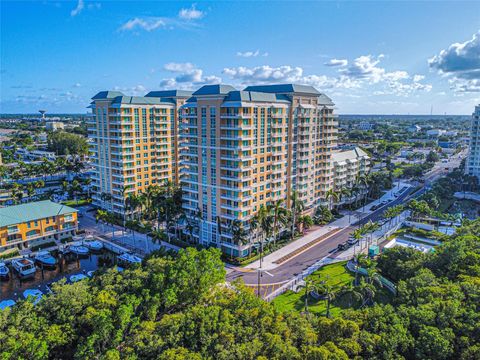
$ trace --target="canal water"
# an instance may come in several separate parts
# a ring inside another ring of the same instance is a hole
[[[47,285],[67,277],[67,283],[68,279],[71,275],[80,274],[85,274],[89,271],[94,271],[102,267],[112,267],[116,262],[116,254],[106,250],[102,250],[102,252],[96,253],[91,253],[86,257],[78,257],[73,254],[62,255],[52,252],[52,255],[56,257],[58,261],[56,269],[41,269],[37,263],[36,266],[37,270],[34,277],[27,279],[20,279],[14,269],[10,266],[10,274],[7,280],[0,279],[0,301],[6,299],[23,299],[23,291],[27,289],[38,289],[47,294]]]

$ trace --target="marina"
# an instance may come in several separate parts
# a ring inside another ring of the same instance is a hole
[[[115,247],[115,252],[108,249],[102,241],[95,240],[82,243],[75,243],[70,246],[66,246],[57,250],[47,251],[43,250],[29,258],[19,258],[8,261],[0,262],[0,308],[9,306],[20,300],[24,300],[30,296],[34,298],[34,302],[38,302],[42,296],[50,292],[51,284],[66,278],[66,283],[74,283],[92,277],[96,270],[113,267],[117,264],[122,265],[117,267],[118,271],[122,271],[124,267],[142,262],[140,258],[130,253],[121,252]]]

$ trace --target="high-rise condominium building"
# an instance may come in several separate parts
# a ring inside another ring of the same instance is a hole
[[[128,193],[145,191],[149,185],[160,184],[165,180],[171,180],[181,185],[184,192],[183,206],[189,223],[185,231],[203,245],[219,247],[228,254],[243,256],[249,252],[248,245],[234,244],[231,225],[238,219],[248,231],[250,220],[261,207],[281,201],[289,208],[291,195],[294,190],[308,212],[324,201],[326,192],[333,187],[333,174],[332,149],[336,144],[337,121],[333,112],[334,104],[329,98],[310,86],[287,84],[283,85],[250,86],[241,92],[228,85],[206,85],[192,93],[181,91],[164,91],[152,92],[143,97],[129,97],[117,92],[101,92],[93,97],[91,106],[93,115],[89,128],[89,137],[93,140],[92,149],[96,170],[94,181],[97,190],[93,200],[96,205],[122,213],[124,200]],[[105,197],[104,193],[113,195],[112,199]]]
[[[184,207],[187,217],[198,225],[193,228],[192,234],[201,244],[219,247],[228,254],[243,256],[248,253],[248,245],[235,244],[232,240],[232,223],[236,220],[241,221],[245,229],[249,228],[249,221],[261,207],[282,200],[289,208],[291,193],[295,190],[307,211],[311,211],[325,199],[325,194],[333,185],[332,147],[335,146],[337,124],[333,110],[334,103],[311,86],[289,85],[249,86],[243,92],[226,85],[207,85],[196,91],[180,109],[181,126],[184,131],[181,136],[183,173]]]
[[[100,207],[120,214],[124,213],[125,199],[129,193],[137,193],[145,191],[149,186],[162,183],[167,180],[178,184],[179,180],[178,166],[179,162],[179,156],[178,108],[191,96],[191,92],[185,91],[162,91],[152,92],[143,97],[124,96],[121,92],[113,91],[102,91],[93,97],[90,107],[93,115],[88,124],[88,136],[92,140],[90,149],[95,170],[93,181],[95,192],[93,196],[93,203]]]
[[[480,179],[480,105],[475,107],[475,111],[472,115],[471,127],[470,138],[469,153],[466,161],[465,170],[467,174],[476,176]]]

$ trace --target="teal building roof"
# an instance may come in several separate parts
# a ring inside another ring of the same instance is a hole
[[[0,227],[3,227],[27,222],[54,216],[76,212],[78,211],[73,208],[47,200],[43,201],[33,202],[1,208],[0,209]]]

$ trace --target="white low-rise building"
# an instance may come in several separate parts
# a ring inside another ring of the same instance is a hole
[[[60,122],[53,121],[50,121],[46,122],[46,129],[54,131],[64,129],[64,123]]]
[[[444,134],[445,134],[445,130],[439,129],[431,129],[426,131],[427,136],[432,137],[438,137]]]
[[[350,188],[354,186],[359,176],[368,173],[370,166],[370,158],[367,153],[357,146],[356,148],[351,150],[334,152],[332,156],[334,171],[334,189],[339,190],[346,188]]]
[[[413,126],[409,126],[407,129],[408,132],[413,132],[411,133],[419,132],[421,129],[421,127],[417,125],[411,125]]]

